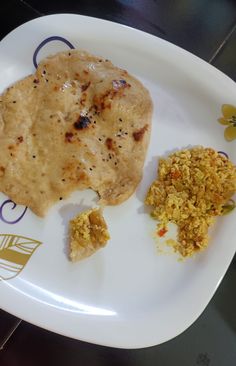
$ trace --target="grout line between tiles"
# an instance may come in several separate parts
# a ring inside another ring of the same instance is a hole
[[[7,334],[4,338],[2,342],[0,344],[0,351],[2,351],[9,340],[13,334],[19,326],[21,324],[22,320],[20,318]]]
[[[30,9],[35,12],[40,16],[44,15],[45,14],[41,12],[33,7],[25,1],[23,0],[19,0],[21,3]]]
[[[216,50],[211,57],[208,62],[211,64],[214,62],[218,55],[225,45],[234,32],[235,30],[236,32],[236,23],[235,23],[231,30],[229,32],[219,46]]]

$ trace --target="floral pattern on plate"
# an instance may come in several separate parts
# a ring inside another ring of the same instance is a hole
[[[224,132],[224,136],[227,141],[231,141],[235,139],[236,139],[236,107],[235,107],[232,105],[227,104],[223,104],[222,107],[222,114],[223,116],[218,119],[218,122],[223,125],[227,126]]]

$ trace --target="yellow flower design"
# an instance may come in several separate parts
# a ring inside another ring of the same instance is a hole
[[[219,118],[218,121],[221,124],[227,126],[224,132],[225,139],[228,141],[232,141],[232,140],[236,139],[236,107],[232,106],[234,105],[225,104],[223,105],[222,106],[222,113],[223,117]]]

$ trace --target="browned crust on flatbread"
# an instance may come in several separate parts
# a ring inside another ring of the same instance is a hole
[[[120,204],[131,196],[142,178],[142,171],[151,131],[152,102],[148,91],[139,81],[124,70],[117,68],[109,61],[91,55],[84,51],[73,50],[73,51],[59,53],[42,61],[35,73],[16,83],[1,95],[0,114],[0,190],[17,203],[29,206],[38,216],[44,216],[50,206],[59,200],[68,197],[72,191],[90,188],[97,192],[102,203],[106,205]]]

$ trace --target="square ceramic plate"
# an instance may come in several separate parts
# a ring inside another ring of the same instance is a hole
[[[221,115],[221,104],[234,104],[236,100],[236,88],[234,82],[210,65],[189,53],[167,42],[140,31],[107,21],[77,15],[59,14],[36,19],[20,26],[0,42],[0,91],[21,78],[34,72],[33,56],[37,48],[37,60],[55,52],[65,50],[72,45],[108,59],[138,77],[150,91],[154,104],[152,135],[145,166],[143,179],[137,191],[128,201],[117,207],[106,207],[104,214],[109,226],[111,239],[107,247],[91,257],[76,264],[69,262],[66,253],[66,236],[68,228],[68,220],[84,208],[96,203],[96,194],[90,191],[76,192],[70,198],[55,205],[44,219],[40,219],[24,207],[15,205],[4,195],[0,194],[0,304],[1,308],[29,322],[61,334],[90,342],[117,347],[134,348],[156,345],[172,338],[181,333],[195,321],[209,302],[226,271],[235,252],[235,226],[236,212],[219,219],[212,230],[210,244],[207,250],[184,262],[179,262],[175,255],[158,255],[153,237],[155,223],[145,211],[143,201],[148,187],[156,175],[157,157],[171,151],[191,145],[202,145],[225,151],[236,162],[236,141],[228,142],[224,139],[224,127],[216,121]],[[50,37],[54,37],[44,42],[42,48],[37,46]]]

